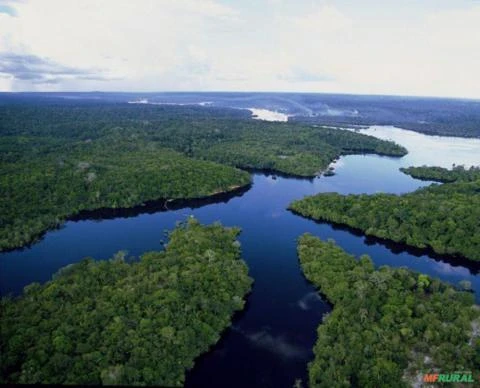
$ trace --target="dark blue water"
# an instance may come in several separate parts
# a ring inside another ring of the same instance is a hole
[[[149,208],[117,214],[91,214],[90,217],[114,217],[110,219],[70,221],[61,229],[47,233],[43,240],[27,249],[0,254],[0,290],[2,294],[20,292],[24,286],[33,281],[45,282],[59,268],[87,256],[105,260],[120,250],[127,250],[130,255],[137,256],[146,251],[161,249],[160,241],[164,239],[164,231],[173,229],[176,222],[192,214],[204,223],[219,221],[228,226],[239,226],[243,229],[240,238],[243,254],[255,282],[245,310],[235,316],[233,326],[225,332],[221,341],[207,354],[201,357],[187,377],[187,386],[223,387],[248,386],[291,387],[297,378],[306,380],[307,364],[313,356],[311,350],[316,338],[316,329],[324,313],[330,310],[329,305],[320,298],[301,273],[296,253],[296,239],[306,231],[324,239],[332,238],[349,252],[356,255],[369,254],[378,265],[405,266],[454,283],[464,279],[471,281],[478,296],[480,285],[477,266],[457,260],[426,255],[425,252],[407,251],[401,246],[389,245],[357,235],[351,231],[313,222],[293,214],[286,209],[290,201],[320,192],[336,191],[342,193],[407,192],[430,183],[413,179],[397,171],[402,159],[373,156],[347,156],[338,161],[335,176],[318,178],[313,180],[302,180],[254,174],[252,187],[242,195],[229,198],[226,202],[214,203],[196,208],[187,208],[165,212]]]

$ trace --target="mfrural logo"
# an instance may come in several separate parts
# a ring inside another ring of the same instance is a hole
[[[476,380],[471,372],[455,372],[451,373],[430,373],[424,374],[423,379],[423,383],[474,383]]]

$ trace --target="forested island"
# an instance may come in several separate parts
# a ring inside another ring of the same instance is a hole
[[[145,253],[140,260],[130,260],[120,253],[109,261],[95,261],[89,258],[63,268],[45,285],[35,283],[26,287],[23,295],[15,299],[2,298],[0,308],[0,383],[45,384],[80,384],[182,386],[186,370],[192,368],[194,359],[219,340],[221,332],[229,326],[233,314],[244,307],[244,298],[251,288],[252,280],[248,275],[248,269],[240,257],[240,245],[236,239],[240,229],[223,227],[218,224],[204,226],[194,219],[189,219],[171,232],[165,251]]]
[[[330,387],[334,385],[340,387],[396,387],[411,386],[415,383],[422,383],[423,374],[438,371],[475,371],[480,363],[480,341],[477,329],[480,323],[480,312],[471,293],[458,291],[437,279],[402,268],[396,269],[385,266],[376,270],[371,259],[365,255],[357,260],[331,241],[326,242],[307,234],[300,238],[298,244],[298,254],[304,274],[334,306],[332,311],[318,328],[318,339],[314,348],[315,358],[309,365],[309,382],[311,387]]]
[[[464,257],[476,261],[480,261],[480,179],[475,178],[478,174],[478,169],[467,170],[460,168],[449,170],[432,167],[407,168],[402,170],[416,177],[452,182],[440,185],[434,184],[407,194],[399,195],[381,193],[372,195],[341,195],[337,193],[323,193],[293,202],[289,208],[299,214],[317,220],[335,223],[361,230],[367,235],[402,243],[419,248],[430,248],[437,253]]]
[[[449,183],[457,181],[465,181],[470,182],[480,180],[480,167],[471,166],[471,167],[467,169],[461,165],[459,166],[455,166],[451,169],[448,169],[440,167],[431,167],[425,166],[417,167],[399,168],[402,172],[411,176],[415,179],[436,181],[445,183]]]
[[[128,208],[153,200],[194,199],[229,191],[250,185],[250,174],[236,168],[271,170],[291,175],[311,177],[326,169],[330,162],[341,155],[353,153],[373,153],[396,156],[404,155],[407,151],[394,143],[351,132],[296,124],[266,123],[253,120],[239,110],[185,106],[164,106],[29,97],[21,98],[17,96],[0,100],[0,195],[3,200],[0,205],[0,250],[16,248],[34,242],[48,229],[58,227],[69,217],[77,215],[83,211],[104,208]]]

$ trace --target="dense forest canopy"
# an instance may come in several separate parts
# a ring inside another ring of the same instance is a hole
[[[478,169],[450,171],[436,168],[421,168],[404,170],[415,176],[421,175],[427,179],[439,179],[446,180],[456,178],[455,182],[439,185],[435,184],[407,194],[399,195],[381,193],[372,195],[342,195],[335,193],[324,193],[302,199],[291,204],[290,209],[304,216],[318,220],[340,224],[362,230],[365,234],[420,248],[431,247],[436,253],[462,256],[473,261],[480,261],[480,180],[471,181],[469,177],[478,173]]]
[[[132,207],[150,200],[196,198],[232,190],[250,183],[250,175],[233,167],[276,170],[283,173],[311,177],[327,167],[332,160],[342,154],[366,152],[400,156],[406,153],[405,149],[393,143],[345,131],[291,124],[267,123],[251,120],[240,110],[184,106],[163,106],[151,105],[33,98],[27,99],[15,95],[10,99],[0,98],[0,194],[3,200],[0,205],[0,250],[22,246],[35,240],[46,230],[62,224],[65,219],[82,211],[103,208]]]
[[[244,117],[245,113],[236,110],[190,106],[166,106],[162,105],[97,103],[79,102],[75,104],[70,101],[64,102],[32,104],[27,101],[23,103],[0,105],[0,133],[3,137],[8,136],[13,144],[8,143],[2,147],[9,160],[33,151],[37,153],[51,152],[66,142],[84,141],[91,142],[106,136],[122,137],[131,142],[142,141],[153,142],[191,156],[232,164],[238,167],[270,168],[284,173],[312,177],[327,166],[334,156],[351,153],[375,153],[401,157],[407,153],[406,149],[389,141],[380,140],[370,136],[339,130],[295,124],[261,122]],[[289,162],[289,157],[304,155],[304,163]],[[225,146],[238,156],[225,160]],[[256,148],[253,153],[249,147]]]
[[[266,109],[288,114],[290,122],[346,127],[350,126],[391,125],[431,135],[470,137],[480,137],[480,100],[402,96],[333,94],[321,93],[211,92],[188,92],[118,93],[95,92],[69,93],[62,92],[48,93],[0,93],[0,104],[23,103],[24,100],[36,100],[36,105],[61,99],[65,103],[80,104],[96,104],[100,102],[123,103],[127,101],[147,100],[152,103],[189,104],[207,103],[217,107],[229,107],[242,108],[246,110],[229,111],[229,115],[234,114],[238,117],[249,117],[250,113],[246,109],[253,107]],[[219,112],[223,116],[225,111]]]
[[[401,168],[400,170],[416,179],[438,181],[438,182],[449,183],[457,181],[475,181],[480,180],[480,167],[471,166],[471,167],[467,169],[461,165],[459,166],[454,166],[451,170],[440,167],[426,167],[428,166],[415,167]]]
[[[240,258],[240,244],[236,240],[239,230],[235,228],[225,228],[218,224],[203,226],[192,218],[172,231],[165,251],[144,253],[140,261],[127,261],[121,253],[107,261],[84,260],[61,269],[50,281],[43,285],[35,283],[26,287],[22,296],[15,299],[2,298],[0,308],[0,383],[55,384],[105,384],[179,386],[183,384],[186,370],[192,368],[194,359],[219,340],[221,332],[229,325],[233,313],[243,308],[245,295],[249,292],[252,282],[245,264]]]
[[[474,331],[480,324],[480,312],[471,293],[457,291],[451,286],[423,274],[419,274],[403,268],[395,269],[385,266],[375,270],[372,260],[365,255],[356,260],[331,241],[326,242],[307,234],[299,238],[298,251],[301,265],[305,275],[334,306],[333,310],[318,328],[318,338],[314,348],[315,358],[309,365],[309,381],[311,387],[330,387],[334,385],[340,387],[405,387],[422,380],[422,374],[440,370],[444,372],[465,371],[476,371],[480,362],[480,339]]]
[[[161,199],[199,198],[230,190],[250,184],[250,177],[248,173],[226,166],[207,161],[194,161],[175,151],[161,147],[154,143],[139,142],[131,144],[126,139],[102,138],[92,144],[73,144],[70,149],[37,156],[29,160],[25,157],[14,162],[2,164],[2,172],[0,194],[5,199],[0,206],[1,217],[0,224],[0,248],[9,248],[23,245],[32,241],[48,228],[52,228],[61,224],[64,219],[83,210],[130,207],[152,200]]]

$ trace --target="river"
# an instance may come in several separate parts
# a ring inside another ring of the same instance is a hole
[[[187,387],[291,387],[296,379],[307,380],[307,363],[314,357],[311,350],[316,339],[316,329],[323,317],[331,308],[315,291],[302,275],[296,253],[296,240],[301,234],[308,232],[323,239],[332,238],[347,251],[356,255],[369,254],[377,265],[406,266],[453,283],[466,279],[471,282],[478,302],[480,294],[480,265],[383,242],[357,234],[350,230],[304,219],[289,212],[286,208],[291,201],[320,192],[359,193],[373,193],[378,192],[405,193],[431,183],[414,179],[399,172],[398,167],[423,164],[449,166],[453,164],[480,165],[480,140],[432,137],[390,127],[372,127],[361,131],[383,138],[393,138],[411,152],[401,159],[371,155],[351,155],[342,157],[334,164],[336,176],[311,179],[298,179],[254,173],[252,187],[243,193],[226,197],[214,203],[197,203],[195,207],[166,211],[154,206],[121,212],[92,213],[82,219],[67,222],[61,229],[48,232],[41,241],[28,248],[0,254],[0,292],[18,294],[24,286],[34,281],[45,282],[61,267],[89,256],[99,259],[107,259],[120,250],[127,250],[130,255],[137,256],[146,251],[161,249],[160,241],[164,239],[164,231],[174,229],[176,222],[192,215],[204,223],[218,221],[227,226],[238,226],[242,228],[240,238],[243,256],[255,281],[252,292],[248,298],[246,309],[235,316],[232,327],[225,332],[220,342],[208,353],[200,358],[187,376]]]

